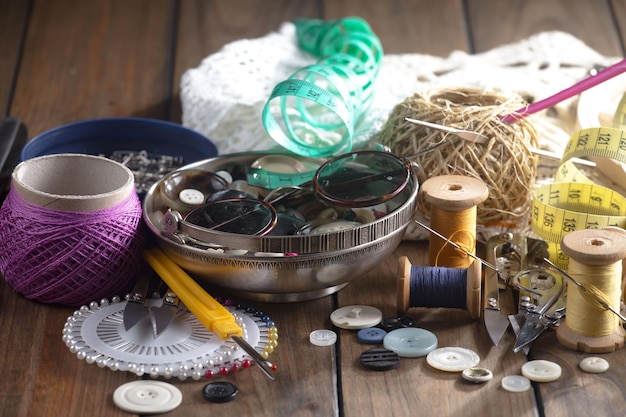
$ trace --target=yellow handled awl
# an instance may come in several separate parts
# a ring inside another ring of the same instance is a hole
[[[231,338],[236,343],[258,364],[260,368],[271,380],[275,379],[269,370],[274,369],[274,365],[260,355],[243,337],[243,332],[231,312],[209,294],[198,284],[179,266],[158,248],[144,250],[144,258],[151,267],[207,329],[217,334],[220,338],[225,339]]]

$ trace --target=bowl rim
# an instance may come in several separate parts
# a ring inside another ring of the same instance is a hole
[[[417,208],[417,196],[419,189],[419,184],[416,172],[411,169],[411,179],[409,184],[413,187],[406,199],[393,211],[373,222],[365,224],[358,228],[316,235],[280,236],[251,236],[220,232],[214,232],[224,239],[219,243],[224,246],[256,252],[269,253],[294,253],[300,255],[322,253],[354,248],[386,237],[399,229],[405,228],[414,216]],[[148,208],[157,189],[162,182],[158,181],[150,189],[144,199],[143,217],[144,221],[152,232],[181,246],[185,246],[191,249],[196,249],[180,240],[175,243],[175,236],[166,236],[167,231],[161,230],[152,221]],[[261,155],[283,153],[282,151],[251,151],[222,155],[185,165],[177,170],[195,169],[200,168],[204,165],[222,160],[226,163],[229,158],[246,157],[257,157]],[[202,248],[197,251],[204,252]],[[215,254],[225,256],[229,255]]]

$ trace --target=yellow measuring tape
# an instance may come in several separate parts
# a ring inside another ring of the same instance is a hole
[[[548,242],[551,260],[561,267],[566,269],[568,258],[560,249],[560,242],[564,235],[574,230],[603,228],[609,226],[626,227],[626,198],[617,191],[595,183],[587,177],[571,162],[571,158],[597,157],[626,164],[626,130],[615,128],[599,127],[580,130],[572,135],[565,148],[562,162],[557,171],[554,183],[542,186],[535,191],[533,196],[531,225],[533,232]],[[616,116],[615,124],[620,125]]]

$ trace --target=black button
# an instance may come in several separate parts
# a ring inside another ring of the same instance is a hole
[[[363,366],[369,369],[379,371],[383,371],[392,369],[398,366],[400,359],[398,355],[393,351],[381,348],[374,348],[362,352],[360,356],[360,361]]]
[[[203,391],[203,397],[207,400],[211,402],[218,403],[222,403],[226,402],[231,401],[235,398],[238,393],[238,389],[233,383],[222,381],[210,383],[204,386]]]
[[[412,317],[408,316],[404,316],[396,318],[386,318],[382,320],[382,322],[377,326],[388,332],[401,328],[412,327],[415,323]]]

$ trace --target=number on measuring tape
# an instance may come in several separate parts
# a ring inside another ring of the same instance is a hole
[[[565,147],[563,160],[568,160],[574,158],[594,156],[607,158],[626,163],[626,132],[622,130],[613,128],[597,127],[599,128],[590,128],[581,130],[572,136]]]
[[[557,171],[554,183],[540,187],[533,194],[531,226],[534,233],[549,242],[550,257],[561,267],[566,268],[568,258],[560,249],[560,241],[566,234],[575,230],[588,229],[597,229],[612,226],[626,228],[626,198],[615,190],[596,184],[577,168],[571,159],[592,156],[605,158],[626,163],[626,132],[613,128],[590,128],[581,130],[572,135],[565,148],[562,162]]]

